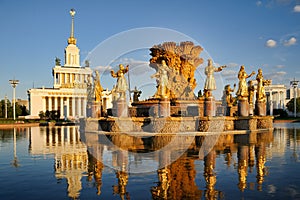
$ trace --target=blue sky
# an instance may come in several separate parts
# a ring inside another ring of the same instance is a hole
[[[72,7],[76,10],[75,21],[75,36],[77,40],[77,44],[81,51],[81,62],[90,57],[102,44],[130,31],[150,27],[167,30],[189,38],[204,48],[203,56],[210,56],[216,64],[229,66],[220,74],[223,84],[232,84],[237,81],[236,74],[241,65],[245,65],[247,72],[255,71],[259,68],[263,69],[265,78],[271,78],[274,84],[282,84],[289,85],[289,81],[294,78],[300,80],[300,49],[299,45],[300,33],[300,1],[290,0],[240,1],[241,0],[215,1],[210,0],[164,1],[153,0],[149,1],[134,0],[130,1],[72,0],[26,0],[22,1],[10,0],[0,0],[0,56],[1,62],[0,85],[0,99],[4,99],[5,93],[11,99],[12,89],[7,80],[14,78],[19,79],[20,83],[17,87],[17,97],[27,99],[27,89],[34,87],[52,87],[52,69],[55,57],[59,57],[63,60],[64,52],[70,32],[70,19],[69,11]],[[147,45],[151,45],[146,42],[139,51],[135,49],[119,56],[120,61],[133,60],[146,64],[149,60]],[[106,61],[91,62],[91,68],[110,65],[115,68],[118,60]],[[196,77],[199,89],[203,88],[204,81],[201,72],[205,66],[206,60],[203,66],[198,67],[200,77]],[[102,84],[110,89],[115,80],[103,76]],[[118,49],[122,46],[130,46],[131,41],[125,40],[116,45],[110,46],[111,50]],[[157,33],[136,37],[137,43],[155,37]],[[132,87],[136,86],[142,89],[141,85],[145,84],[137,78]],[[168,38],[166,33],[162,39],[168,41],[173,41],[173,37]],[[157,37],[153,42],[158,42]],[[154,73],[150,69],[149,74]]]

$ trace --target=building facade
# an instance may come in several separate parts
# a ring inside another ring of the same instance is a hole
[[[288,102],[287,97],[287,89],[285,85],[284,85],[276,84],[278,85],[273,85],[265,86],[265,90],[267,98],[267,109],[270,113],[270,115],[273,115],[273,110],[276,109],[281,109],[285,110],[286,108],[286,103]]]
[[[33,88],[28,90],[29,105],[30,117],[38,117],[40,112],[53,111],[59,111],[61,117],[74,118],[82,117],[86,117],[87,93],[87,82],[90,77],[92,77],[93,70],[90,68],[88,63],[85,64],[85,66],[80,66],[80,50],[76,44],[77,42],[74,36],[74,19],[75,11],[71,10],[70,12],[72,19],[71,33],[68,39],[68,44],[65,50],[65,56],[63,65],[61,65],[60,59],[56,58],[55,65],[52,70],[53,80],[53,88]]]

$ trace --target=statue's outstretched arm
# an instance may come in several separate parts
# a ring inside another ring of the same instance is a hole
[[[117,75],[113,70],[109,71],[111,72],[111,76],[115,78],[117,77]]]
[[[125,73],[127,73],[129,70],[129,65],[127,65],[125,69]]]

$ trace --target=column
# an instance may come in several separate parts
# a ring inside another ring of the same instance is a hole
[[[77,108],[78,112],[77,111],[78,115],[78,116],[82,116],[81,107],[81,98],[79,97],[77,101],[77,106],[78,104]]]
[[[53,73],[54,84],[57,84],[56,77],[56,72]]]
[[[42,111],[45,112],[46,110],[46,97],[42,97]]]
[[[270,114],[272,117],[273,113],[273,99],[272,90],[270,90]]]
[[[52,97],[48,97],[48,110],[51,111],[52,109]]]
[[[58,110],[58,101],[57,97],[54,97],[54,110]]]
[[[64,115],[64,97],[60,97],[60,116],[63,117]]]
[[[67,114],[65,115],[70,116],[69,102],[69,97],[66,97],[66,113],[63,114]]]
[[[75,117],[75,97],[72,97],[72,116]]]
[[[83,109],[83,114],[82,112],[83,117],[88,117],[86,116],[86,112],[87,104],[86,97],[84,97],[83,100],[83,105],[82,103]]]
[[[58,73],[58,84],[61,84],[61,75],[62,74]]]
[[[281,97],[280,96],[281,101],[280,99],[281,102],[280,107],[282,109],[284,109],[284,91],[280,91]]]

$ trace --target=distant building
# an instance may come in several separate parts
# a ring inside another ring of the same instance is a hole
[[[287,88],[287,99],[290,100],[294,98],[295,94],[294,93],[294,89],[293,88],[289,88],[288,90]],[[297,88],[297,97],[300,97],[300,88]]]
[[[273,110],[276,109],[281,109],[285,110],[286,108],[285,106],[287,102],[287,89],[285,85],[281,85],[277,84],[279,85],[273,85],[265,86],[265,90],[267,98],[267,109],[270,113],[270,115],[273,115]]]
[[[59,110],[61,117],[75,118],[76,117],[86,117],[87,93],[87,84],[88,78],[92,75],[93,71],[86,62],[85,66],[80,66],[80,58],[79,49],[76,45],[76,39],[74,36],[74,20],[75,10],[72,14],[70,11],[72,18],[71,34],[68,40],[68,44],[65,50],[65,57],[64,64],[61,66],[60,59],[56,58],[55,65],[52,70],[53,80],[53,88],[33,88],[28,90],[29,105],[30,117],[37,117],[41,111],[46,112],[46,111]]]
[[[271,85],[265,87],[265,91],[267,96],[267,109],[270,113],[270,115],[273,115],[273,110],[276,109],[280,109],[287,110],[286,105],[290,100],[294,98],[295,94],[294,93],[294,89],[292,88],[288,88],[284,85]],[[297,88],[297,97],[300,97],[300,88]]]
[[[28,100],[20,99],[16,99],[16,103],[21,106],[25,106],[27,109],[29,104]]]

